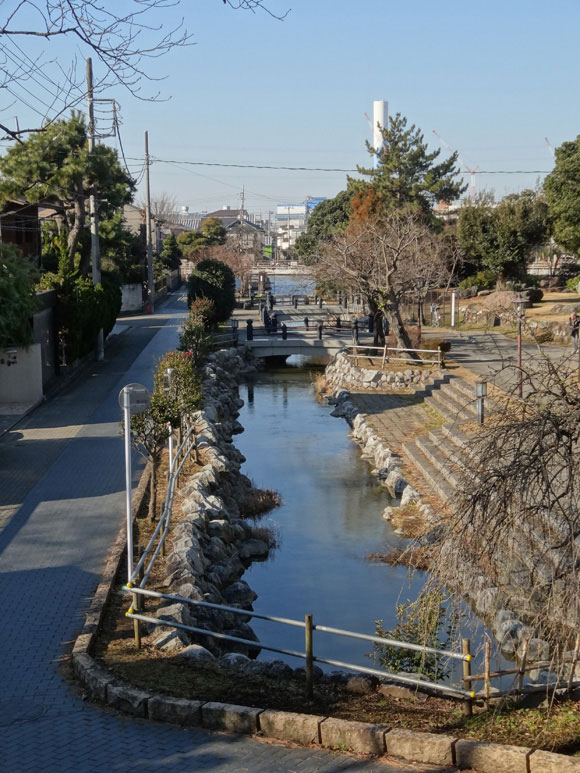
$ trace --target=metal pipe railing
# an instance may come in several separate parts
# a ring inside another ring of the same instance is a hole
[[[428,687],[433,690],[468,700],[472,700],[475,696],[475,692],[410,677],[404,676],[345,662],[323,658],[296,651],[278,647],[259,642],[199,628],[174,621],[169,621],[136,613],[130,608],[125,615],[129,618],[157,626],[165,626],[185,631],[249,646],[295,657],[305,660],[309,660],[348,669],[354,671],[376,675],[390,680],[421,687]],[[248,616],[252,612],[245,611]]]
[[[170,519],[175,487],[175,482],[184,464],[195,445],[195,441],[191,443],[179,465],[173,465],[173,469],[168,479],[168,483],[165,502],[163,510],[159,520],[141,556],[139,561],[132,571],[131,583],[138,576],[162,527],[166,527],[160,540],[158,547],[149,563],[148,567],[141,584],[144,585],[149,575],[155,560],[165,540],[168,530],[168,519]],[[183,452],[194,431],[194,427],[191,427],[186,434],[177,450],[175,455],[176,460]]]
[[[179,595],[169,594],[148,590],[141,588],[127,588],[127,586],[123,586],[123,590],[128,592],[135,593],[154,598],[160,598],[193,605],[216,609],[229,612],[243,616],[249,616],[269,621],[281,623],[297,627],[304,628],[306,623],[291,619],[266,615],[234,607],[207,602],[199,600],[188,599]]]
[[[228,634],[219,633],[176,622],[169,622],[165,620],[138,614],[131,610],[126,613],[126,617],[159,626],[166,626],[215,638],[245,645],[255,648],[262,649],[305,659],[307,655],[296,651],[275,647],[251,640],[247,640],[239,637],[232,636]]]
[[[384,645],[448,657],[470,662],[472,656],[380,637],[312,623],[311,616],[306,614],[305,622],[263,614],[248,610],[188,598],[175,594],[170,594],[124,585],[123,592],[182,603],[192,606],[216,609],[242,616],[265,620],[306,629],[306,653],[302,653],[228,635],[214,632],[181,623],[150,617],[137,613],[131,607],[126,614],[127,617],[160,626],[162,625],[199,634],[301,658],[307,660],[307,676],[310,672],[308,690],[311,695],[312,681],[312,662],[319,662],[371,674],[417,686],[429,685],[432,689],[471,701],[475,696],[475,692],[438,684],[434,682],[427,682],[353,664],[318,657],[313,655],[312,640],[312,632],[316,631],[368,641]]]
[[[336,628],[314,624],[314,630],[344,636],[351,638],[365,640],[370,642],[412,650],[424,653],[439,655],[452,658],[463,661],[470,661],[472,657],[460,653],[456,653],[439,649],[410,643],[406,643],[401,647],[401,641],[389,639],[373,635],[363,634]]]
[[[315,656],[314,661],[343,668],[353,669],[362,673],[366,673],[406,684],[426,687],[458,697],[472,699],[475,697],[475,693],[451,686],[443,685],[429,681],[415,679],[409,676],[403,676],[398,673],[394,674],[363,666],[354,666],[345,662],[332,659],[326,659]]]
[[[388,353],[390,352],[399,353],[412,352],[420,356],[421,363],[438,364],[440,365],[442,360],[442,353],[440,349],[433,350],[423,349],[409,349],[395,348],[384,346],[379,346],[360,344],[355,344],[345,347],[345,348],[354,352],[352,355],[347,353],[347,357],[353,359],[357,359],[364,355],[357,354],[357,350],[375,350],[383,355],[383,362],[388,361],[417,362],[416,358],[408,357],[398,357]],[[422,358],[422,354],[437,354],[437,358]],[[374,357],[371,353],[370,358]]]

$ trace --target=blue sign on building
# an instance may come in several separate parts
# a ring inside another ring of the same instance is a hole
[[[306,201],[306,207],[309,215],[315,207],[323,201],[326,200],[326,197],[319,197],[315,198],[308,198]]]

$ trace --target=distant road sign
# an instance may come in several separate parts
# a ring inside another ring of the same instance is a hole
[[[147,389],[141,384],[134,383],[126,385],[120,392],[118,398],[121,409],[129,408],[131,414],[139,414],[144,412],[149,405],[151,399],[151,395]],[[125,394],[128,394],[128,407],[125,403]]]

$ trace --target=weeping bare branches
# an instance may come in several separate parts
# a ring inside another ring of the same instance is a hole
[[[538,354],[524,362],[524,399],[517,398],[515,390],[495,398],[496,410],[483,430],[470,436],[470,453],[465,456],[461,490],[447,525],[447,537],[462,549],[458,561],[480,567],[492,585],[547,639],[558,645],[571,645],[580,624],[580,388],[575,358],[549,359],[538,346]],[[451,577],[454,568],[448,564],[444,573]]]

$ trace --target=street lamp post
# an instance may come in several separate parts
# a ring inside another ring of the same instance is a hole
[[[478,423],[481,427],[484,423],[484,399],[487,394],[487,382],[483,381],[476,381],[474,387],[475,395],[478,401],[477,407],[478,413]]]
[[[520,294],[515,297],[512,301],[516,309],[517,319],[517,347],[518,369],[518,394],[521,399],[523,396],[523,383],[522,360],[522,323],[525,313],[524,309],[527,302],[527,297]]]

